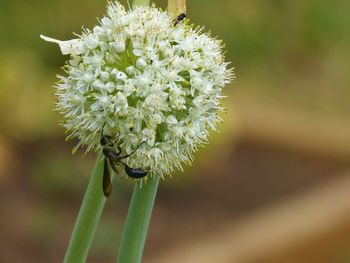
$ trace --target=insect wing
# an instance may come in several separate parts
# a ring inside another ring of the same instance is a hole
[[[108,165],[108,161],[105,157],[104,165],[103,180],[103,192],[105,197],[107,198],[111,196],[112,192],[112,186],[110,173]]]

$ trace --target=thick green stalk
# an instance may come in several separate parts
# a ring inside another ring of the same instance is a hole
[[[154,202],[156,195],[160,177],[157,176],[153,178],[149,178],[145,184],[141,187],[137,184],[135,184],[132,197],[127,216],[126,222],[124,228],[117,263],[140,263],[142,256],[145,242],[151,217]]]
[[[104,165],[103,153],[101,151],[98,155],[87,189],[77,218],[64,260],[64,263],[83,263],[86,261],[87,255],[95,233],[106,199],[103,194],[102,187],[102,176]]]
[[[175,17],[182,13],[186,13],[186,0],[168,0],[168,7],[167,9],[170,14]]]
[[[118,263],[140,263],[141,261],[145,242],[155,199],[159,182],[159,177],[157,176],[153,178],[149,178],[145,184],[141,187],[137,184],[135,184],[124,228],[117,260]],[[138,6],[145,6],[149,5],[150,0],[132,0],[132,7],[134,8]]]
[[[141,5],[145,6],[148,6],[150,2],[149,0],[135,0],[133,1],[132,2],[132,7],[134,8],[138,6],[143,6]]]

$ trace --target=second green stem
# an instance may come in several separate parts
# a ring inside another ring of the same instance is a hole
[[[157,176],[153,178],[149,178],[145,184],[141,187],[137,184],[135,184],[133,193],[128,212],[121,243],[117,263],[140,263],[142,256],[145,242],[151,217],[154,202],[156,195],[160,177]]]

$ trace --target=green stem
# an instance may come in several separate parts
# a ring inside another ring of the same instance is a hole
[[[134,8],[138,6],[149,6],[150,1],[148,0],[133,0],[132,7]]]
[[[125,224],[117,262],[120,263],[140,263],[147,234],[152,212],[154,202],[159,182],[159,175],[153,178],[149,178],[145,184],[141,187],[137,184],[135,184],[132,197],[127,216],[126,222]]]
[[[77,218],[64,260],[64,263],[82,263],[86,261],[87,255],[95,233],[106,199],[103,194],[102,187],[102,176],[104,165],[103,153],[101,151],[98,155],[87,189]]]
[[[135,184],[124,228],[117,260],[118,263],[140,263],[141,261],[145,242],[147,235],[154,203],[158,187],[160,177],[156,176],[148,179],[146,183],[141,187],[137,184]],[[150,1],[148,0],[132,0],[132,7],[134,8],[138,6],[148,6]]]

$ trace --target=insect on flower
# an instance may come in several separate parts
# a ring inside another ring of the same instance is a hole
[[[186,18],[186,14],[184,13],[180,13],[177,17],[174,22],[174,26],[175,26],[180,23],[180,22]]]
[[[103,181],[103,191],[106,198],[110,197],[112,192],[112,187],[111,178],[109,170],[108,163],[116,174],[120,174],[117,168],[117,165],[123,165],[125,169],[126,174],[130,177],[136,179],[142,178],[146,176],[147,172],[142,169],[138,168],[137,169],[129,167],[126,163],[121,160],[128,158],[137,151],[137,150],[144,142],[141,143],[134,151],[127,155],[121,156],[122,151],[120,147],[121,142],[117,146],[118,152],[115,148],[115,144],[112,140],[112,137],[108,135],[103,135],[103,130],[102,128],[100,143],[103,148],[103,153],[105,158],[104,162]],[[104,129],[105,123],[103,127]]]
[[[78,138],[78,143],[73,150],[86,146],[86,151],[97,151],[103,148],[108,168],[122,166],[128,176],[136,178],[161,176],[163,179],[177,169],[181,170],[184,163],[192,163],[193,155],[200,145],[208,141],[210,130],[218,130],[218,125],[221,121],[218,113],[224,110],[221,104],[223,87],[233,80],[233,70],[225,60],[222,41],[213,37],[192,23],[186,23],[187,16],[184,11],[179,11],[174,15],[151,6],[140,6],[128,11],[116,0],[108,4],[106,15],[100,19],[98,24],[91,29],[85,29],[73,39],[63,41],[43,36],[44,40],[58,44],[62,54],[70,56],[55,88],[55,94],[57,98],[56,109],[63,117],[63,123],[69,138]],[[132,152],[144,140],[152,147],[148,149],[138,149],[136,153],[129,158],[122,156]],[[105,168],[105,189],[107,193],[111,184]],[[100,131],[107,118],[109,124],[107,129]]]

